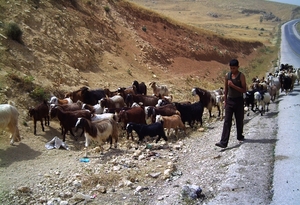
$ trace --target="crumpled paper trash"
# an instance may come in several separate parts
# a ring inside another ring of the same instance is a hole
[[[66,143],[61,140],[61,139],[56,136],[52,139],[52,140],[46,143],[45,146],[48,149],[55,149],[53,148],[60,149],[58,148],[62,147],[68,150],[69,149]]]

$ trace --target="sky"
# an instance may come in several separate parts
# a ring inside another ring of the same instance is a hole
[[[268,0],[271,1],[278,2],[287,4],[291,4],[300,6],[300,0]]]

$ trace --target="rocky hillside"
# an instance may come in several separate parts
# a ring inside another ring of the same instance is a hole
[[[2,73],[11,72],[20,78],[31,77],[33,83],[53,92],[63,92],[83,85],[87,85],[93,88],[98,87],[108,87],[113,89],[119,86],[127,86],[135,79],[148,82],[154,79],[161,82],[171,78],[174,73],[185,74],[201,69],[208,62],[214,62],[219,66],[227,63],[231,57],[249,56],[258,47],[263,45],[258,42],[243,42],[221,38],[211,33],[207,34],[203,31],[192,29],[171,21],[150,11],[144,10],[124,1],[71,1],[67,0],[57,1],[35,1],[31,0],[26,3],[19,1],[11,1],[1,5],[2,32],[1,30],[1,67]],[[10,39],[5,37],[5,26],[14,21],[22,31],[22,43]],[[191,67],[182,68],[186,65]]]
[[[0,56],[0,79],[2,92],[0,98],[2,103],[6,102],[11,99],[24,108],[36,101],[53,94],[61,98],[67,91],[73,90],[85,85],[94,88],[101,88],[106,87],[113,90],[121,86],[129,86],[133,80],[148,82],[155,81],[166,84],[171,88],[171,92],[177,99],[190,98],[190,90],[192,86],[200,86],[208,89],[222,85],[223,76],[227,69],[227,62],[232,58],[238,58],[245,69],[253,69],[256,56],[269,52],[261,41],[245,41],[227,38],[212,32],[192,27],[126,1],[101,1],[51,0],[47,1],[33,0],[24,1],[15,0],[1,3]],[[14,23],[23,33],[19,42],[11,39],[7,34],[7,27]],[[257,61],[262,64],[263,59]]]

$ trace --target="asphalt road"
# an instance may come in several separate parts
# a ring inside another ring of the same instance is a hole
[[[273,198],[271,204],[274,205],[296,205],[300,204],[300,154],[299,150],[300,144],[299,136],[300,126],[299,118],[300,102],[300,86],[296,85],[294,90],[289,94],[281,98],[278,109],[279,110],[278,117],[278,131],[275,152],[274,177],[273,178]],[[293,65],[294,68],[300,68],[300,36],[297,34],[294,26],[296,22],[300,23],[300,19],[294,20],[287,23],[282,26],[281,56],[280,60],[282,64],[286,64]]]
[[[293,20],[283,25],[281,29],[282,31],[281,49],[280,56],[280,64],[286,64],[293,65],[295,69],[296,68],[300,68],[300,36],[297,32],[295,28],[295,25],[298,21],[300,24],[300,19],[296,19],[298,20]]]

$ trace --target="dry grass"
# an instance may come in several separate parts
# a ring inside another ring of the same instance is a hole
[[[298,32],[299,34],[300,32],[300,23],[297,23],[296,28]]]
[[[131,0],[135,3],[147,8],[163,14],[171,19],[175,19],[186,24],[203,29],[211,31],[214,33],[227,38],[240,39],[248,41],[254,41],[258,40],[266,44],[273,44],[269,41],[278,31],[278,25],[281,22],[276,22],[264,20],[260,22],[261,13],[243,13],[244,10],[263,11],[267,13],[271,12],[278,17],[284,22],[290,20],[291,14],[290,16],[291,10],[296,8],[297,6],[282,4],[260,0],[249,1],[243,0],[239,1],[235,0],[221,1],[223,0],[205,1],[184,1],[173,3],[169,1],[149,2],[137,0]],[[215,14],[215,17],[214,17],[210,14]],[[264,29],[263,33],[260,29]]]

